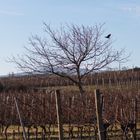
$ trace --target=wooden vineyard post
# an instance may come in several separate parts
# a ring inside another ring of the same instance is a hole
[[[101,98],[101,94],[99,90],[100,89],[98,89],[94,91],[95,95],[95,100],[96,112],[97,122],[98,132],[99,140],[105,140],[104,132],[105,130],[104,129],[102,117],[102,107]]]
[[[27,140],[26,132],[23,124],[19,110],[17,101],[15,97],[14,98],[14,99],[17,111],[19,117],[20,123],[23,129],[23,136],[24,140]]]
[[[138,139],[137,138],[137,116],[138,118],[137,113],[138,109],[137,108],[137,99],[136,98],[132,100],[134,105],[134,122],[135,126],[134,133],[134,140]]]
[[[63,140],[63,130],[62,122],[62,118],[61,114],[62,116],[61,102],[60,92],[61,91],[57,90],[55,92],[56,103],[57,117],[58,126],[59,136],[59,140]]]

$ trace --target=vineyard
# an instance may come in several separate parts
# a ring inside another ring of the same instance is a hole
[[[79,93],[77,88],[70,81],[59,78],[55,76],[42,76],[44,75],[30,76],[16,77],[12,75],[7,78],[1,78],[0,83],[0,139],[14,140],[23,139],[23,128],[21,125],[18,112],[17,113],[16,103],[17,103],[22,121],[23,125],[24,125],[27,139],[51,139],[53,140],[58,139],[58,127],[56,104],[55,93],[58,88],[60,90],[61,108],[61,119],[63,127],[63,135],[64,139],[85,139],[98,140],[98,134],[97,119],[95,103],[95,97],[94,90],[98,88],[100,89],[102,100],[102,118],[104,129],[104,133],[107,139],[111,140],[130,139],[135,139],[135,140],[140,138],[140,116],[139,112],[140,106],[140,71],[136,69],[137,70],[133,70],[110,72],[96,73],[92,75],[87,76],[83,82],[85,86],[84,87],[86,92],[84,96],[85,105],[82,104],[82,100]]]

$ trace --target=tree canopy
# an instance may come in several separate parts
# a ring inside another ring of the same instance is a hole
[[[82,80],[85,76],[95,71],[101,70],[101,69],[106,67],[110,64],[114,62],[123,60],[123,50],[116,51],[118,50],[113,49],[112,45],[112,41],[111,37],[106,39],[105,37],[102,25],[88,26],[80,25],[82,26],[72,25],[65,26],[55,31],[49,24],[44,23],[44,32],[46,33],[46,37],[40,37],[36,34],[29,39],[30,45],[25,47],[26,51],[25,54],[17,57],[13,57],[12,61],[13,60],[21,70],[28,72],[36,72],[46,74],[51,73],[62,77],[67,78],[74,82],[79,88],[81,94],[83,93]]]

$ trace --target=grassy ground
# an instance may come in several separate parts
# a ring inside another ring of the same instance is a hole
[[[64,131],[64,135],[65,139],[77,140],[83,138],[81,139],[88,140],[92,140],[96,139],[96,138],[98,134],[95,132],[94,125],[90,125],[90,134],[89,132],[89,125],[82,125],[76,126],[78,125],[72,125],[73,129],[73,137],[70,133],[69,135],[69,127],[68,125],[64,125],[63,127]],[[109,140],[121,140],[124,136],[119,124],[116,125],[115,125],[112,127],[111,125],[108,129],[108,136],[107,136]],[[8,140],[22,140],[23,138],[22,133],[22,129],[20,126],[20,134],[18,131],[18,126],[10,126],[8,129],[7,133],[8,137]],[[46,140],[49,139],[54,140],[58,139],[58,130],[56,125],[51,127],[51,132],[49,135],[48,129],[45,138]],[[31,126],[30,133],[30,138],[31,140],[35,139],[35,129],[32,127]],[[43,139],[42,127],[38,127],[38,140],[41,139],[39,140]],[[127,136],[128,136],[128,140],[132,140],[133,138],[132,132],[129,132]],[[5,135],[3,134],[1,135],[0,136],[0,140],[5,140]],[[138,129],[137,134],[139,137],[140,133],[140,129]],[[139,128],[140,124],[137,125]],[[78,128],[81,128],[79,131]],[[26,131],[27,133],[27,129],[26,127]],[[82,129],[82,134],[81,132]],[[90,138],[89,136],[90,135]]]

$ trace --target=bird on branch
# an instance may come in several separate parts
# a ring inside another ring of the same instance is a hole
[[[111,34],[107,34],[109,35],[106,36],[104,37],[109,39],[111,36]]]

